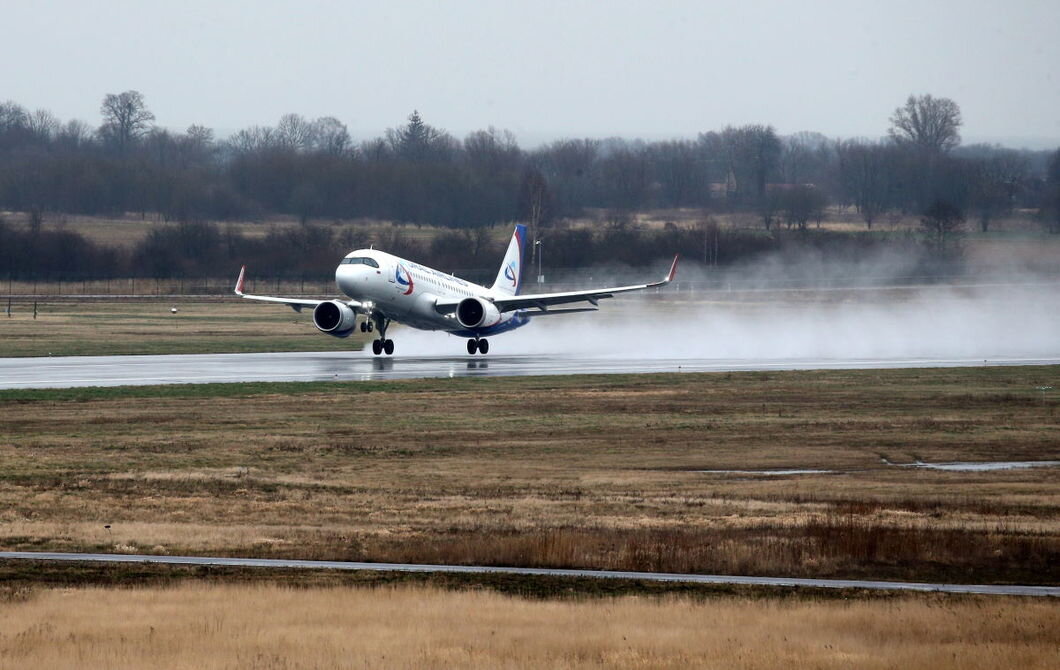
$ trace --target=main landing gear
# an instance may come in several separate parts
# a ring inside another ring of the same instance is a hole
[[[377,339],[372,342],[373,354],[378,356],[384,353],[387,355],[392,355],[394,351],[394,341],[389,339],[383,340]]]
[[[392,355],[395,348],[394,341],[386,338],[386,331],[389,325],[390,320],[378,314],[372,314],[366,321],[362,322],[361,327],[362,332],[373,332],[373,330],[377,330],[379,334],[379,338],[372,341],[372,350],[374,355],[378,356],[383,354]]]
[[[487,339],[483,338],[477,338],[467,340],[467,350],[470,355],[473,355],[477,353],[488,354],[489,350],[489,344]]]

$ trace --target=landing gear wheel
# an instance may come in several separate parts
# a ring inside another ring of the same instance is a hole
[[[368,330],[368,322],[363,320],[360,324],[360,331],[365,334]]]
[[[484,355],[489,353],[489,345],[488,340],[483,338],[478,341],[478,349],[480,353]]]
[[[373,332],[374,328],[373,322],[372,321],[368,321],[366,322],[366,326],[367,332]]]
[[[381,340],[373,340],[372,345],[373,354],[377,356],[381,355],[383,350],[383,346]]]
[[[383,342],[383,349],[387,355],[392,355],[394,351],[394,343],[392,339],[388,339]]]
[[[478,347],[478,341],[470,338],[467,342],[467,350],[469,355],[473,355],[477,353]]]

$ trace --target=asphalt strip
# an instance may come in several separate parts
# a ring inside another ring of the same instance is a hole
[[[702,372],[949,367],[965,367],[1060,364],[1060,355],[1043,358],[1010,357],[985,360],[964,358],[935,358],[819,359],[815,358],[745,359],[582,357],[571,355],[520,355],[480,357],[460,356],[402,356],[373,358],[357,352],[289,352],[266,354],[216,354],[32,358],[0,358],[0,389],[61,388],[100,386],[281,381],[377,381],[397,379],[547,375]]]
[[[710,575],[566,569],[352,562],[273,559],[115,554],[30,552],[0,552],[0,560],[24,560],[111,563],[142,563],[285,569],[314,569],[395,572],[482,574],[503,574],[560,577],[639,580],[657,582],[846,589],[864,589],[990,595],[1060,597],[1060,587],[1050,586],[953,584],[905,582]]]

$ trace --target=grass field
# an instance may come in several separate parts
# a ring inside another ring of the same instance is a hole
[[[95,241],[109,245],[130,248],[144,238],[153,227],[168,225],[158,215],[92,216],[57,214],[45,214],[43,229],[63,229],[76,231]],[[722,213],[693,208],[640,210],[625,216],[629,221],[650,228],[661,227],[669,223],[680,225],[694,225],[709,216],[725,227],[760,228],[763,224],[758,214],[744,212]],[[327,219],[312,219],[312,224],[329,226],[339,229],[351,226],[371,234],[387,235],[396,229],[409,238],[430,241],[442,228],[428,225],[396,224],[392,222],[368,219],[337,220]],[[271,228],[296,227],[302,225],[297,217],[275,216],[266,221],[218,222],[247,237],[264,237]],[[832,206],[818,227],[830,230],[859,232],[867,230],[865,223],[853,208]],[[991,230],[995,236],[1011,233],[1037,235],[1042,227],[1027,212],[992,221]],[[876,221],[873,230],[891,231],[917,229],[920,225],[920,216],[892,213]],[[599,225],[614,218],[616,214],[607,210],[589,208],[581,218],[563,220],[566,225],[579,226]],[[27,225],[28,215],[23,212],[1,212],[3,219],[15,225]],[[507,226],[499,225],[494,228],[497,241],[504,241],[511,234]],[[967,233],[979,237],[977,222],[970,219],[966,225]]]
[[[57,214],[45,214],[42,228],[46,230],[68,230],[78,232],[93,241],[109,246],[130,249],[145,238],[153,228],[175,224],[165,222],[159,215],[151,214],[143,217],[135,213],[122,216],[92,216]],[[429,241],[443,228],[410,224],[405,225],[367,219],[335,220],[316,219],[311,221],[315,225],[325,225],[339,230],[351,226],[370,235],[386,236],[396,229],[408,238]],[[297,217],[275,216],[266,221],[215,222],[220,226],[252,239],[263,238],[273,229],[294,228],[302,225]],[[0,216],[9,223],[19,225],[28,225],[28,214],[23,212],[1,212]],[[498,239],[507,238],[511,230],[498,231]]]
[[[250,667],[275,670],[301,668],[599,668],[762,668],[795,667],[817,668],[1048,669],[1060,665],[1060,609],[1053,603],[1007,600],[918,598],[868,602],[752,601],[725,598],[701,601],[684,598],[527,601],[487,592],[457,592],[420,588],[289,588],[273,585],[185,585],[173,588],[55,590],[23,594],[0,605],[0,668],[217,668]]]
[[[6,549],[220,554],[335,559],[501,564],[747,574],[1060,584],[1060,495],[1055,468],[986,472],[943,472],[897,467],[883,463],[1060,459],[1060,397],[1036,391],[1039,386],[1059,387],[1060,367],[434,380],[361,384],[265,384],[0,392],[0,546]],[[705,469],[810,468],[834,473],[780,476],[698,472]]]
[[[282,305],[265,305],[236,300],[207,302],[193,299],[167,302],[134,302],[101,300],[79,301],[41,301],[37,303],[38,314],[34,319],[32,302],[23,301],[13,304],[11,316],[0,312],[0,357],[141,354],[243,353],[247,352],[360,350],[366,338],[358,332],[343,340],[322,335],[314,327],[309,309],[299,314]],[[171,314],[173,306],[179,311]]]

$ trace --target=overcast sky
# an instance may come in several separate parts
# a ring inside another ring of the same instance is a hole
[[[103,94],[131,89],[142,91],[159,124],[179,130],[198,122],[224,133],[251,125],[272,125],[287,111],[310,117],[332,115],[347,123],[356,141],[401,123],[415,107],[428,122],[458,135],[491,125],[513,130],[524,146],[560,136],[687,137],[728,124],[771,123],[783,134],[812,129],[833,136],[881,136],[887,131],[889,115],[913,92],[953,98],[963,110],[965,139],[1031,144],[1060,143],[1060,0],[773,1],[753,0],[598,2],[357,2],[353,1],[243,2],[172,0],[165,2],[2,0],[5,29],[0,44],[0,98],[97,124]]]

